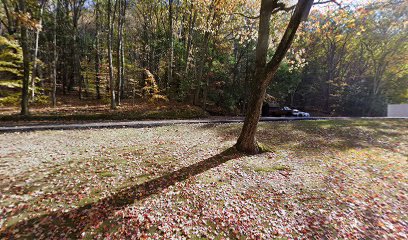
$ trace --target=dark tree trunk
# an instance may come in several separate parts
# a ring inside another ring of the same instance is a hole
[[[15,15],[14,13],[9,10],[9,2],[6,0],[2,0],[4,12],[6,16],[7,20],[7,24],[3,22],[2,21],[2,25],[6,27],[8,34],[12,36],[13,35],[16,33],[18,26],[18,20]]]
[[[20,23],[21,39],[20,37],[21,43],[21,45],[23,53],[23,67],[24,71],[23,80],[22,94],[21,109],[21,115],[25,116],[29,115],[28,101],[29,97],[29,78],[30,73],[29,60],[30,62],[29,55],[29,50],[27,40],[28,42],[27,26],[26,28],[25,23]],[[25,4],[25,0],[19,0],[19,10],[21,14],[25,14],[26,13]]]
[[[294,12],[284,34],[272,59],[266,65],[266,60],[269,41],[270,20],[272,12],[277,6],[278,1],[262,0],[260,13],[260,17],[258,37],[258,41],[256,49],[256,68],[253,83],[253,87],[251,91],[251,96],[243,127],[240,135],[236,144],[237,150],[250,154],[255,154],[259,152],[259,148],[255,136],[263,102],[267,87],[275,75],[281,62],[285,56],[295,36],[297,30],[302,20],[306,18],[312,4],[313,4],[313,0],[299,0]]]

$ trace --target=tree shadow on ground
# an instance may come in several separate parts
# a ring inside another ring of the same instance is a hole
[[[141,184],[125,188],[97,202],[88,204],[76,209],[66,211],[60,210],[35,217],[18,223],[1,230],[0,235],[0,239],[27,238],[71,238],[76,239],[81,237],[81,233],[88,227],[108,218],[114,211],[155,194],[159,193],[164,189],[177,183],[216,167],[230,160],[243,156],[233,148],[230,148],[217,155],[194,164]]]

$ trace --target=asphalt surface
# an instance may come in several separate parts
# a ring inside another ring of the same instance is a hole
[[[0,127],[0,133],[9,132],[23,132],[30,131],[53,130],[63,130],[86,129],[109,128],[139,128],[152,127],[165,126],[179,124],[211,124],[234,123],[240,123],[244,121],[244,117],[235,117],[231,118],[225,117],[213,117],[215,118],[184,120],[157,120],[135,121],[128,121],[96,122],[81,123],[57,124],[45,124],[21,126],[6,126]],[[285,121],[315,120],[354,119],[408,119],[407,117],[389,118],[390,117],[368,118],[361,118],[339,117],[263,117],[259,120],[262,122]]]

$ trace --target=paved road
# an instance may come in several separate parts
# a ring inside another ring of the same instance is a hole
[[[106,128],[138,128],[151,127],[164,126],[178,124],[194,124],[205,123],[209,124],[232,123],[238,123],[243,122],[244,118],[242,117],[235,117],[231,118],[225,117],[215,117],[213,118],[204,119],[182,120],[162,120],[140,121],[107,122],[76,123],[74,124],[49,124],[39,125],[17,126],[10,126],[0,127],[0,132],[19,132],[30,131],[53,130],[64,130],[83,129]],[[345,119],[408,119],[408,118],[359,118],[337,117],[266,117],[262,117],[260,121],[264,122],[281,121],[288,121],[311,120],[322,120]]]

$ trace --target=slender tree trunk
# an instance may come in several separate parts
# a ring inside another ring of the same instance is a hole
[[[108,52],[109,72],[110,88],[111,98],[111,109],[116,109],[115,89],[115,83],[113,71],[112,52],[112,48],[113,28],[112,11],[112,7],[111,0],[108,0],[108,7],[107,11],[108,15],[108,19],[109,31],[107,39],[108,43]]]
[[[79,98],[82,99],[82,93],[83,79],[81,76],[81,66],[79,50],[80,49],[78,45],[78,23],[80,16],[83,4],[84,4],[85,0],[76,0],[78,1],[73,1],[73,12],[72,16],[73,28],[73,41],[72,45],[73,55],[73,83],[79,85]]]
[[[121,77],[121,83],[119,86],[122,98],[123,98],[124,94],[125,78],[125,53],[124,48],[125,50],[125,46],[124,41],[125,43],[124,36],[124,29],[126,17],[127,1],[128,0],[123,0],[122,13],[122,25],[121,29],[122,33],[121,39],[122,37],[121,52],[121,60],[120,58],[121,64],[121,72],[120,70]]]
[[[189,75],[188,74],[189,64],[189,58],[191,50],[192,43],[193,31],[195,24],[195,20],[196,22],[197,15],[196,11],[195,11],[191,13],[189,21],[189,26],[187,40],[186,45],[185,64],[185,76]],[[191,4],[191,11],[193,11],[193,4]]]
[[[208,94],[208,92],[210,80],[208,74],[207,74],[204,82],[203,91],[202,106],[201,106],[205,111],[206,107],[207,100]],[[211,69],[213,64],[213,59],[211,59],[208,65],[208,69]]]
[[[7,28],[6,29],[9,35],[13,35],[16,33],[18,25],[18,21],[12,12],[11,13],[8,7],[9,4],[7,0],[1,0],[1,1],[3,4],[4,11],[7,19],[7,24],[0,24]]]
[[[166,87],[166,89],[169,89],[173,81],[173,68],[174,62],[173,64],[174,54],[174,48],[173,25],[173,0],[169,0],[169,49],[168,76]]]
[[[119,90],[123,99],[124,95],[125,79],[125,53],[124,48],[125,48],[123,40],[124,36],[122,33],[122,37],[121,54],[121,60],[120,58],[121,66],[122,66],[121,69],[120,73],[121,77],[121,82],[119,86],[120,89]],[[123,20],[124,22],[124,17]]]
[[[194,103],[195,105],[199,105],[200,103],[200,98],[199,100],[201,89],[202,91],[204,69],[206,64],[208,51],[208,45],[210,34],[210,33],[211,32],[207,31],[204,36],[204,40],[200,50],[201,54],[200,53],[201,61],[199,62],[198,71],[196,82],[196,90],[194,99]],[[202,103],[202,105],[205,105],[205,103]]]
[[[24,71],[23,80],[22,94],[21,109],[21,115],[25,116],[29,115],[28,101],[29,95],[29,78],[30,70],[29,63],[30,59],[29,58],[28,39],[27,29],[25,25],[25,23],[20,23],[21,39],[21,45],[23,53],[23,67]],[[25,4],[25,0],[19,0],[19,10],[21,14],[26,14]]]
[[[35,82],[37,71],[37,60],[39,45],[40,28],[38,28],[36,29],[35,46],[34,55],[32,72],[31,77],[31,98],[33,102],[35,99]],[[42,0],[41,2],[40,9],[40,13],[39,24],[41,28],[42,25],[42,21],[43,11],[45,4],[45,0]]]
[[[117,46],[117,53],[116,57],[117,75],[118,89],[116,98],[116,102],[119,107],[120,105],[121,97],[120,86],[122,81],[121,76],[121,57],[122,33],[122,28],[121,30],[122,25],[121,20],[122,22],[122,17],[121,13],[122,9],[122,0],[117,0],[118,4],[118,27]]]
[[[52,106],[55,107],[56,107],[56,96],[57,76],[57,63],[58,59],[57,50],[57,15],[59,7],[60,6],[57,6],[54,11],[55,11],[54,15],[54,19],[53,40],[53,58],[52,69],[53,67],[52,74],[52,81],[53,79],[52,86]]]
[[[325,101],[324,108],[327,113],[331,113],[331,87],[333,83],[334,77],[334,72],[336,68],[335,63],[335,61],[336,47],[335,43],[329,42],[327,58],[327,69],[325,85]]]
[[[124,17],[123,13],[125,6],[125,2],[124,4],[123,0],[118,0],[118,34],[117,55],[117,74],[118,84],[117,105],[119,105],[119,107],[121,103],[123,79],[122,71],[123,67],[122,61],[123,57],[123,33]]]
[[[73,84],[77,83],[78,85],[79,83],[79,98],[82,99],[82,92],[81,88],[82,86],[82,82],[80,76],[80,63],[78,49],[78,45],[77,41],[78,41],[77,31],[78,31],[77,27],[77,23],[74,19],[73,36],[73,80]]]
[[[199,98],[203,83],[203,74],[205,66],[207,62],[208,50],[208,46],[210,38],[212,28],[213,28],[212,24],[214,20],[216,17],[217,10],[213,8],[215,8],[215,0],[212,0],[209,7],[209,14],[207,18],[206,23],[207,28],[205,32],[203,41],[201,47],[200,54],[201,60],[198,65],[198,71],[196,83],[196,90],[194,99],[194,103],[195,105],[199,105]],[[205,108],[205,102],[200,103],[202,104],[203,108]]]
[[[99,18],[100,14],[100,7],[99,0],[96,0],[95,13],[96,17],[95,21],[96,25],[95,47],[95,76],[96,74],[95,81],[96,98],[101,100],[100,87],[101,78],[100,75],[100,65],[101,61],[100,52],[100,22]]]
[[[277,1],[262,0],[261,4],[260,17],[258,36],[258,41],[256,49],[256,67],[250,101],[242,130],[237,142],[236,146],[238,150],[250,154],[255,154],[259,152],[259,148],[255,136],[260,116],[261,109],[267,86],[274,77],[282,60],[285,56],[295,36],[297,30],[302,20],[306,18],[313,2],[313,0],[299,0],[294,12],[284,34],[272,59],[266,65],[266,60],[269,41],[270,22],[272,11],[276,8]]]

